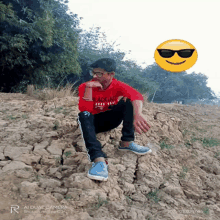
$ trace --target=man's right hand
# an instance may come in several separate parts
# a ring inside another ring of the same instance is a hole
[[[90,81],[86,83],[86,87],[101,87],[99,88],[103,89],[103,87],[100,82],[96,81]]]

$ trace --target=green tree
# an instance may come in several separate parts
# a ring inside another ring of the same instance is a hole
[[[174,100],[201,99],[205,98],[212,99],[216,98],[214,94],[211,89],[207,85],[207,77],[203,74],[199,73],[199,74],[194,73],[188,74],[186,72],[174,73],[166,71],[161,68],[155,63],[146,68],[143,72],[141,76],[143,77],[147,77],[154,82],[158,83],[153,94],[150,95],[149,99],[153,100],[156,102],[171,102]]]
[[[57,85],[63,77],[72,73],[78,75],[82,72],[78,60],[78,53],[77,49],[78,37],[80,30],[78,29],[79,21],[77,15],[68,15],[67,13],[68,7],[60,2],[53,0],[38,0],[34,1],[22,0],[17,1],[13,0],[4,0],[0,1],[1,19],[0,25],[1,30],[0,41],[0,48],[1,52],[0,59],[1,60],[0,67],[2,70],[0,74],[0,87],[2,87],[4,92],[25,92],[27,84],[35,84],[42,88],[47,78],[51,78],[52,87]]]

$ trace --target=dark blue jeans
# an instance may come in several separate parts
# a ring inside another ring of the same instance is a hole
[[[102,152],[102,148],[101,143],[97,140],[96,135],[97,133],[104,132],[111,130],[119,126],[123,120],[122,136],[121,139],[123,141],[134,141],[134,137],[133,114],[133,106],[130,100],[127,97],[126,103],[122,98],[117,105],[111,106],[108,108],[112,110],[99,113],[94,115],[86,111],[80,112],[78,115],[78,123],[80,127],[88,154],[88,158],[92,163],[96,158],[101,157],[107,158],[106,153]]]

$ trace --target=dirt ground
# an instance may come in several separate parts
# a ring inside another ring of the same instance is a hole
[[[117,149],[121,136],[122,123],[118,128],[96,135],[103,147],[103,151],[108,155],[109,175],[108,181],[102,182],[91,180],[86,175],[91,165],[88,159],[83,139],[77,122],[78,112],[78,98],[69,96],[46,101],[41,101],[25,94],[15,93],[0,93],[0,210],[0,219],[8,220],[39,220],[43,219],[68,220],[113,220],[121,219],[144,220],[164,220],[168,219],[181,220],[220,220],[220,106],[198,105],[164,104],[145,103],[142,111],[152,128],[145,134],[140,135],[135,133],[135,142],[143,146],[147,146],[152,149],[152,153],[140,156],[130,152],[122,152]]]

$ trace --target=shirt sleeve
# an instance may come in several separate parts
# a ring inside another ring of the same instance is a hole
[[[86,84],[85,86],[85,84],[81,84],[78,88],[79,100],[78,107],[80,112],[85,111],[87,111],[91,113],[93,110],[94,106],[94,102],[92,101],[87,101],[83,99],[85,91]]]
[[[142,95],[142,94],[132,87],[127,84],[123,82],[119,82],[118,86],[120,91],[120,94],[123,96],[128,98],[132,101],[136,100],[140,100],[144,101],[144,99]]]

